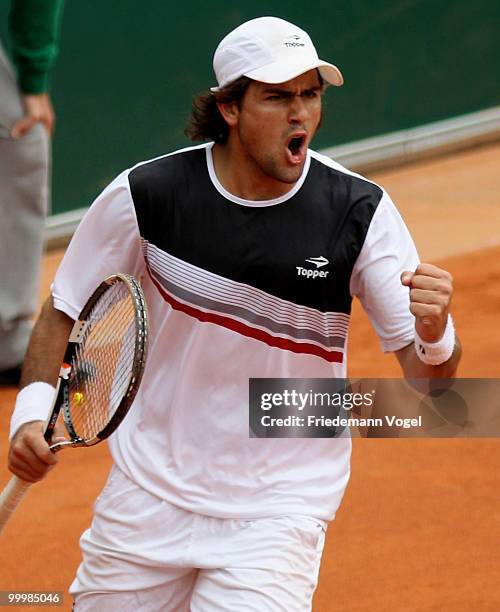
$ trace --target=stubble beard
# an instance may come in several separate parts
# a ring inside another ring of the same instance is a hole
[[[295,184],[300,178],[304,168],[305,161],[297,166],[287,166],[285,160],[282,162],[279,161],[279,153],[273,154],[254,154],[251,149],[240,134],[240,139],[246,151],[248,157],[254,166],[264,175],[269,178],[284,184]]]

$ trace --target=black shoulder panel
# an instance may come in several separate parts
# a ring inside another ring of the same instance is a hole
[[[206,153],[204,148],[178,153],[143,164],[130,172],[129,181],[142,237],[162,250],[182,260],[226,278],[253,286],[279,298],[321,310],[349,313],[351,306],[349,286],[352,269],[363,245],[372,217],[382,197],[382,190],[370,182],[335,169],[313,158],[307,178],[299,191],[289,200],[273,206],[253,207],[239,205],[224,198],[213,185],[207,170]]]

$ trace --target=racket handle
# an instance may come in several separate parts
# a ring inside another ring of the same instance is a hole
[[[4,526],[31,486],[31,483],[25,481],[15,476],[10,479],[10,480],[0,495],[0,533]]]

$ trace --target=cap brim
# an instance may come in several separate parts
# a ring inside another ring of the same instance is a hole
[[[338,68],[334,65],[320,60],[306,64],[288,65],[284,70],[283,63],[272,63],[255,70],[245,73],[245,76],[254,80],[266,83],[282,83],[290,80],[315,68],[319,69],[321,75],[324,80],[330,84],[336,86],[342,86],[344,81],[342,74]]]

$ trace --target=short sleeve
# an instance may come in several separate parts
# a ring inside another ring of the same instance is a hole
[[[409,309],[409,290],[401,284],[400,275],[405,270],[415,270],[420,261],[412,238],[402,218],[385,191],[381,200],[374,214],[361,251],[352,272],[350,288],[352,294],[359,298],[380,340],[383,352],[389,352],[399,350],[413,341],[415,320]]]
[[[128,273],[139,278],[146,268],[141,246],[141,240],[128,180],[128,170],[117,177],[97,198],[84,216],[71,241],[56,274],[52,287],[52,291],[54,307],[64,312],[73,319],[77,318],[81,310],[94,290],[107,276],[118,273]]]

